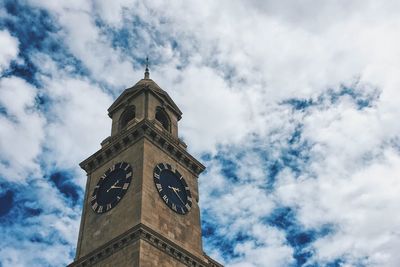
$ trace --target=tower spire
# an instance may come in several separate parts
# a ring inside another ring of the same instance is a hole
[[[148,65],[149,64],[148,57],[146,57],[146,66],[144,75],[144,79],[149,79],[150,75]]]

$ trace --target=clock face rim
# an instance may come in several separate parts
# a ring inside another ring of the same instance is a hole
[[[189,186],[187,184],[182,174],[178,173],[180,172],[170,164],[166,163],[159,163],[155,165],[153,172],[153,177],[155,188],[162,201],[168,206],[171,210],[180,215],[185,215],[189,213],[192,207],[192,198]],[[176,208],[176,204],[164,197],[166,194],[162,192],[166,190],[162,185],[163,184],[159,181],[163,178],[161,173],[164,171],[169,171],[173,173],[177,179],[178,179],[185,189],[186,196],[186,202],[184,206],[180,205],[179,204],[180,208]],[[174,209],[173,203],[175,207]]]
[[[90,204],[92,211],[98,214],[102,214],[107,212],[111,210],[118,205],[127,192],[132,181],[133,172],[132,167],[129,163],[123,161],[114,164],[101,175],[98,179],[98,181],[92,192]],[[112,172],[118,169],[122,169],[125,173],[124,182],[124,187],[120,189],[120,190],[117,196],[117,200],[107,203],[103,205],[99,205],[97,202],[97,194],[102,191],[102,187],[104,183],[109,176]],[[103,207],[104,208],[100,208],[100,206]]]

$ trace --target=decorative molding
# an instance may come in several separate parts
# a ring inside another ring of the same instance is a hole
[[[204,259],[201,259],[156,232],[150,228],[142,224],[135,225],[136,226],[102,246],[83,257],[68,265],[68,267],[88,267],[100,262],[125,247],[139,240],[145,241],[177,260],[188,266],[199,267],[224,267],[206,255],[204,255]]]
[[[107,138],[103,142],[103,147],[87,159],[80,163],[80,165],[88,174],[90,173],[117,155],[119,155],[121,151],[126,149],[143,138],[145,138],[153,143],[178,162],[187,167],[187,169],[197,176],[206,168],[185,150],[186,144],[174,137],[166,131],[158,129],[154,124],[155,123],[143,118],[143,120],[114,136]]]
[[[142,79],[137,83],[133,86],[124,90],[123,92],[114,102],[108,109],[108,114],[111,119],[114,113],[114,112],[118,110],[124,102],[124,98],[131,99],[144,92],[149,92],[160,101],[167,102],[167,106],[172,112],[176,114],[178,121],[181,119],[182,113],[179,108],[168,94],[168,93],[159,87],[153,80],[149,79]]]

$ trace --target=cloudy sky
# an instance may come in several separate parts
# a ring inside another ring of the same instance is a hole
[[[321,266],[335,267],[342,266],[400,266],[400,1],[342,0],[310,1],[238,0],[166,1],[2,0],[0,8],[0,266],[64,266],[74,259],[86,177],[77,164],[100,148],[100,142],[110,134],[111,122],[107,115],[107,108],[120,93],[143,77],[144,57],[150,57],[151,77],[172,96],[183,112],[179,133],[189,147],[189,151],[208,167],[199,179],[204,246],[206,252],[228,266],[240,267]]]

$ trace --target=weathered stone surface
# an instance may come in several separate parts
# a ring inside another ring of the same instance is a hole
[[[198,197],[198,189],[197,178],[181,164],[177,162],[167,154],[161,151],[151,142],[146,139],[144,143],[144,155],[143,178],[142,195],[143,199],[142,204],[141,222],[164,235],[186,249],[200,257],[203,253],[201,239],[200,214],[198,204],[195,199]],[[192,207],[189,213],[185,215],[178,214],[171,210],[163,201],[156,190],[153,180],[153,168],[159,163],[169,163],[182,174],[189,187],[194,199]]]
[[[78,250],[78,257],[86,254],[109,241],[113,238],[125,232],[140,222],[142,184],[141,180],[143,171],[143,139],[137,142],[130,147],[120,152],[117,156],[106,162],[100,167],[89,175],[89,184],[87,188],[88,193],[85,200],[85,214],[83,214],[82,223],[83,225],[81,238]],[[94,189],[97,184],[100,177],[105,171],[117,162],[127,162],[132,166],[133,174],[132,180],[127,192],[117,206],[104,214],[98,214],[93,211],[90,204],[90,198]]]

